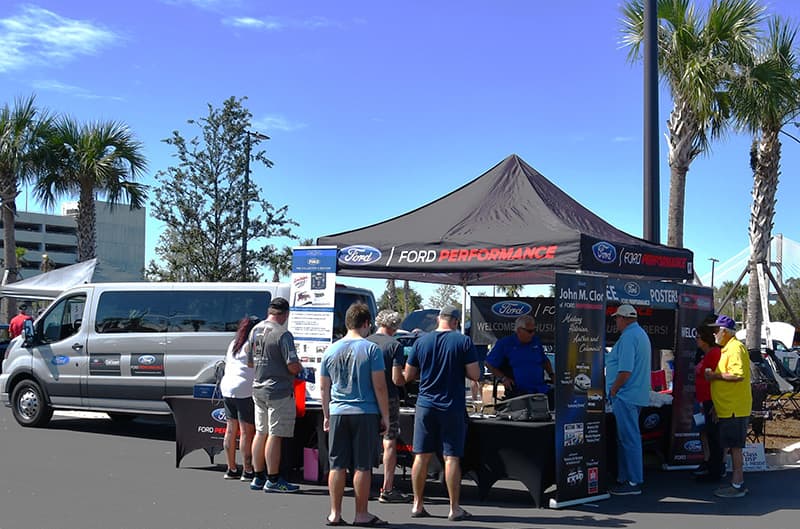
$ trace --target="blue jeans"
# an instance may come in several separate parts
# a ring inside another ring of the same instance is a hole
[[[617,448],[618,472],[617,481],[622,482],[628,481],[637,484],[643,483],[643,458],[641,436],[639,426],[639,415],[641,407],[624,401],[616,397],[612,402],[613,413],[616,419],[617,435]]]

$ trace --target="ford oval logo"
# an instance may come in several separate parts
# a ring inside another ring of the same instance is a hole
[[[624,289],[627,294],[631,296],[638,296],[640,293],[640,288],[638,283],[634,282],[628,282],[624,284]]]
[[[492,313],[499,316],[509,318],[515,318],[530,313],[532,308],[529,304],[519,301],[504,301],[493,304],[491,308]]]
[[[685,450],[689,452],[701,452],[703,448],[702,447],[702,440],[689,440],[683,444]]]
[[[376,248],[365,245],[354,245],[341,249],[339,252],[338,261],[343,264],[358,266],[365,266],[376,262],[381,259],[382,253]]]
[[[63,365],[67,364],[70,360],[68,356],[61,355],[57,355],[52,358],[51,363],[54,365]]]
[[[610,264],[615,262],[617,255],[616,248],[611,244],[602,240],[601,242],[595,243],[592,247],[593,254],[596,260],[602,263]]]
[[[152,365],[156,363],[156,357],[152,355],[142,355],[138,357],[138,363],[141,365]]]
[[[211,417],[216,421],[222,423],[226,423],[227,421],[226,413],[224,408],[217,408],[211,412]]]
[[[650,430],[655,428],[661,423],[658,413],[654,413],[647,416],[643,421],[643,425],[645,429]]]

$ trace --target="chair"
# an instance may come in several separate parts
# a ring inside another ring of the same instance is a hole
[[[766,421],[772,419],[772,413],[765,405],[768,395],[768,384],[763,381],[753,381],[751,385],[752,397],[752,410],[747,435],[747,440],[754,443],[765,443],[766,439]]]
[[[792,375],[775,355],[771,349],[764,349],[763,354],[763,362],[757,364],[757,368],[768,378],[773,380],[768,389],[767,408],[783,414],[800,413],[800,378]]]

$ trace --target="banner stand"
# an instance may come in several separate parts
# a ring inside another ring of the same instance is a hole
[[[588,503],[594,501],[605,500],[611,497],[609,493],[605,493],[603,494],[570,500],[562,501],[558,502],[555,498],[551,498],[549,502],[549,508],[555,509],[559,509],[576,505]]]

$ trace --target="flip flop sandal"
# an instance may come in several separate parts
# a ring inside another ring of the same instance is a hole
[[[388,522],[377,517],[378,516],[373,516],[371,519],[365,522],[353,522],[352,526],[365,527],[374,527],[387,526]]]
[[[326,518],[326,522],[325,525],[328,526],[348,526],[349,524],[341,518],[337,521],[331,521]]]
[[[472,518],[472,514],[471,514],[465,510],[462,509],[460,513],[455,515],[452,515],[448,516],[448,520],[451,521],[461,521],[466,520]]]
[[[425,509],[424,508],[420,511],[416,512],[411,511],[411,518],[426,518],[431,517],[430,513]]]

